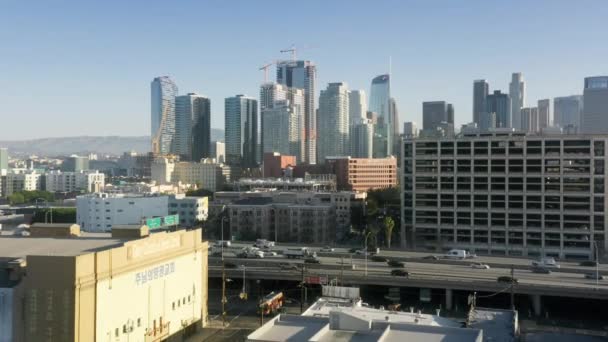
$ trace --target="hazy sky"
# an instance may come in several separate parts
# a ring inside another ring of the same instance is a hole
[[[346,81],[352,89],[363,89],[369,94],[371,78],[388,71],[388,57],[392,55],[393,93],[399,107],[400,121],[415,121],[421,125],[422,101],[445,100],[454,104],[457,124],[469,122],[471,117],[473,79],[486,78],[491,88],[507,92],[511,72],[522,71],[527,82],[529,105],[542,98],[582,93],[584,76],[608,74],[608,1],[486,1],[381,1],[263,1],[130,1],[41,1],[0,0],[0,140],[60,136],[93,135],[148,135],[150,130],[150,82],[157,75],[171,75],[178,85],[180,94],[195,92],[210,96],[212,105],[212,127],[223,128],[223,103],[225,97],[243,93],[257,97],[263,73],[257,69],[266,62],[283,57],[278,51],[293,44],[303,47],[297,56],[315,61],[318,67],[318,89],[324,88],[328,82]]]

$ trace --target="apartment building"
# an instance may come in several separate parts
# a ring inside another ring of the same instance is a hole
[[[327,158],[326,162],[330,167],[331,171],[336,175],[338,189],[343,190],[361,192],[366,192],[370,190],[394,187],[397,187],[397,162],[396,158],[391,156],[386,158],[365,158],[335,157]]]
[[[45,179],[45,185],[46,191],[53,192],[72,192],[76,191],[93,192],[98,192],[103,190],[105,183],[105,175],[97,171],[91,171],[91,170],[75,172],[64,172],[57,170],[48,172],[44,175]]]
[[[608,242],[606,231],[606,147],[608,136],[602,135],[569,136],[527,135],[520,133],[468,134],[454,139],[429,139],[403,140],[401,245],[423,250],[439,251],[457,247],[480,253],[533,256],[544,255],[569,258],[590,258],[594,253],[594,245],[602,253],[607,250]]]

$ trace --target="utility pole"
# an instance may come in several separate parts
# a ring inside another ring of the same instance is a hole
[[[222,271],[222,323],[224,328],[226,325],[226,316],[225,305],[227,300],[226,299],[226,278],[225,271],[224,248],[224,240],[223,233],[224,229],[223,228],[224,218],[222,218],[221,225],[221,249]]]
[[[301,272],[301,294],[300,307],[301,315],[303,312],[304,295],[305,279],[305,267],[303,264]]]
[[[512,264],[510,272],[511,276],[510,296],[511,308],[511,310],[515,310],[514,299],[514,287],[515,283],[514,272],[514,267]]]

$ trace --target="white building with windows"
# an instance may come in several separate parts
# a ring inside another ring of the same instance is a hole
[[[169,197],[169,215],[179,215],[180,226],[193,227],[198,223],[206,220],[208,216],[209,202],[208,197],[192,197],[181,194],[179,195],[174,195]]]
[[[45,190],[51,192],[72,192],[76,191],[93,192],[98,192],[103,191],[105,184],[105,175],[96,170],[94,171],[66,172],[62,172],[58,170],[48,172],[44,175],[45,179]]]
[[[76,197],[77,221],[83,231],[110,231],[113,225],[123,225],[140,224],[147,218],[160,217],[168,215],[168,206],[169,200],[168,196],[154,196],[100,193],[84,195]]]
[[[39,173],[34,170],[20,170],[14,169],[6,175],[6,184],[4,185],[5,191],[5,195],[8,196],[16,192],[25,191],[30,191],[41,190],[42,177],[43,175]]]
[[[189,185],[193,187],[214,191],[221,189],[225,181],[224,170],[224,165],[216,162],[215,159],[208,158],[204,159],[199,162],[179,162],[174,159],[162,157],[155,159],[151,166],[151,180],[159,184],[177,184],[179,183]]]

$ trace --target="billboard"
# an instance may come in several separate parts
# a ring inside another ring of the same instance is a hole
[[[150,218],[145,220],[145,222],[149,229],[151,230],[163,228],[169,226],[174,226],[178,225],[179,221],[179,215],[168,215],[170,216],[160,217]]]

